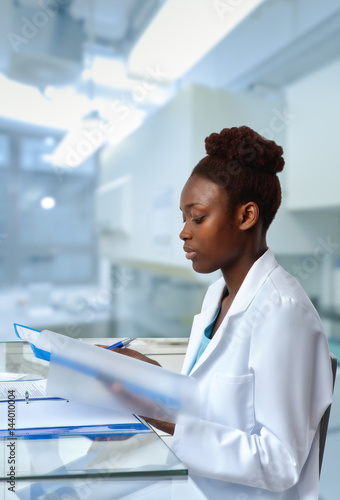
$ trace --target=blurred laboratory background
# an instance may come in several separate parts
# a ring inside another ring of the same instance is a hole
[[[49,329],[75,337],[188,337],[193,315],[198,312],[207,287],[217,276],[196,275],[185,258],[178,235],[183,221],[178,207],[181,189],[195,163],[204,156],[204,137],[229,126],[248,125],[284,147],[286,166],[280,177],[283,190],[283,204],[269,232],[268,241],[279,262],[300,281],[321,315],[332,350],[340,357],[340,144],[339,137],[340,87],[340,3],[336,0],[67,0],[1,0],[0,29],[0,340],[14,340],[13,321],[39,329]],[[326,470],[322,493],[326,500],[335,500],[330,488]],[[335,407],[331,429],[340,426],[340,414]]]

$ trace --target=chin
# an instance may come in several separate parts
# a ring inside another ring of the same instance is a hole
[[[192,267],[194,271],[200,274],[209,274],[217,270],[217,268],[207,266],[204,266],[204,264],[197,262],[193,261],[192,263]]]

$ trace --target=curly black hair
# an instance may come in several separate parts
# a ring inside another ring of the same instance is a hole
[[[284,166],[283,149],[272,140],[268,140],[247,126],[224,128],[219,134],[213,133],[204,140],[207,154],[193,169],[191,176],[196,175],[207,178],[224,188],[228,196],[228,215],[232,217],[238,205],[252,201],[258,205],[264,231],[267,230],[274,218],[281,203],[281,188],[277,173],[282,171]]]

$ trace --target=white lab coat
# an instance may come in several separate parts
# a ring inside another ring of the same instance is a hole
[[[332,377],[328,344],[318,314],[299,283],[276,262],[271,250],[267,250],[263,256],[254,263],[241,286],[226,316],[202,356],[191,370],[205,328],[213,318],[221,299],[225,283],[223,277],[209,288],[204,300],[201,313],[195,316],[182,372],[195,378],[199,384],[201,400],[200,419],[184,418],[176,425],[172,449],[188,467],[190,475],[210,500],[250,500],[254,499],[277,500],[317,500],[319,477],[319,422],[332,399]]]

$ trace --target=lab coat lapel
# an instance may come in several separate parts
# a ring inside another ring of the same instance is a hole
[[[269,248],[263,256],[257,260],[249,271],[236,295],[234,300],[225,318],[207,347],[193,368],[190,372],[190,376],[203,364],[210,355],[219,345],[225,334],[230,317],[245,311],[268,276],[278,265],[273,254]],[[192,334],[195,332],[195,336],[190,354],[190,361],[186,365],[187,375],[193,363],[202,339],[204,329],[212,319],[220,302],[223,289],[219,286],[207,312],[208,314],[197,315],[198,321],[194,322]]]
[[[230,317],[228,313],[222,323],[204,351],[197,362],[191,370],[190,375],[191,375],[209,358],[211,353],[218,347],[223,337],[223,333],[227,327],[228,322]],[[199,345],[195,352],[195,357],[197,352]],[[209,323],[209,320],[206,324],[206,327]],[[212,315],[211,319],[214,317]],[[193,358],[192,361],[193,363]]]
[[[186,355],[181,372],[187,376],[190,372],[197,355],[198,350],[200,346],[205,329],[213,319],[222,296],[225,286],[225,282],[223,278],[221,278],[212,285],[214,288],[214,292],[210,298],[209,290],[203,302],[202,312],[194,316],[193,322]]]
[[[200,313],[194,316],[191,332],[190,339],[188,344],[187,353],[183,364],[182,373],[188,375],[196,357],[199,348],[201,343],[205,328],[212,320],[216,311],[216,307],[214,308],[212,307],[207,310]]]

